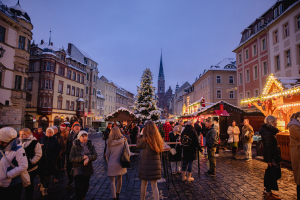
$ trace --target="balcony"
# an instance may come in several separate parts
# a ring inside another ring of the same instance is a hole
[[[46,107],[40,107],[37,109],[37,113],[41,115],[48,115],[52,114],[52,108]]]
[[[76,115],[79,117],[84,117],[84,111],[82,110],[76,110]]]

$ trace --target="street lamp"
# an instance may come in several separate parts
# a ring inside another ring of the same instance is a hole
[[[0,58],[2,58],[4,53],[4,52],[7,50],[3,49],[2,45],[0,48]]]

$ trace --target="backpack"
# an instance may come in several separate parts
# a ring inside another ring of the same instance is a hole
[[[190,147],[192,144],[192,139],[188,137],[190,136],[185,135],[181,138],[181,143],[183,147]]]

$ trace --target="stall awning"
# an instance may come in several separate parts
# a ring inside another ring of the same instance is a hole
[[[219,116],[230,116],[226,110],[221,111],[223,110],[216,110],[213,112]]]

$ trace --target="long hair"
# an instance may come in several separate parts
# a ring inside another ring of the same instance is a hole
[[[21,133],[19,132],[24,132],[27,136],[31,136],[32,134],[31,130],[28,128],[23,128],[18,132]]]
[[[152,121],[147,121],[143,130],[143,133],[145,142],[147,142],[151,148],[153,150],[158,153],[162,152],[163,150],[163,140],[154,122]]]
[[[122,138],[123,138],[123,136],[119,128],[120,127],[113,127],[111,130],[110,135],[109,133],[108,144],[110,146],[113,140],[118,140]]]

